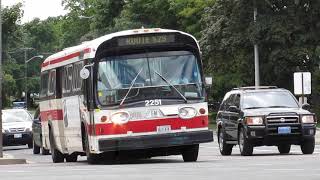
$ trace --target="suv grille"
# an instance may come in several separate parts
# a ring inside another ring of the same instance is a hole
[[[268,116],[267,119],[267,123],[270,124],[286,123],[298,123],[298,121],[299,117],[297,116]]]
[[[11,128],[8,130],[12,133],[19,132],[24,132],[25,130],[25,128]]]
[[[300,135],[301,133],[301,127],[299,121],[299,117],[297,114],[293,113],[288,113],[284,114],[268,114],[270,115],[266,117],[266,123],[267,127],[268,135],[279,135],[278,132],[278,128],[281,127],[290,127],[291,129],[291,131],[290,135]]]

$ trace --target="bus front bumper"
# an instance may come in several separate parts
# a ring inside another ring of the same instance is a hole
[[[167,147],[190,145],[209,142],[213,142],[213,132],[210,130],[205,130],[203,131],[185,132],[165,134],[147,135],[142,136],[126,137],[117,138],[109,139],[99,139],[99,150],[102,152],[113,151],[128,150],[147,149]]]

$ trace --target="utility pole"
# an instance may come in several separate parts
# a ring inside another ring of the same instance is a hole
[[[3,142],[2,125],[2,15],[1,0],[0,1],[0,158],[3,158]]]
[[[259,86],[260,84],[259,66],[259,54],[258,45],[256,42],[254,45],[254,55],[255,71],[255,86]],[[257,9],[256,0],[254,0],[254,24],[256,24],[258,11]]]
[[[28,48],[25,48],[24,50],[24,54],[25,68],[25,99],[26,109],[28,109],[28,104],[27,95],[27,91],[28,87],[26,86],[28,85],[27,82],[28,84],[27,79],[27,61],[26,63],[27,59],[27,54]]]

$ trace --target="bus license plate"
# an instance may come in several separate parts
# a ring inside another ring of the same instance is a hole
[[[278,134],[290,134],[291,132],[291,127],[278,127]]]
[[[166,133],[171,131],[171,126],[170,125],[167,125],[163,126],[157,126],[157,132],[160,133]]]
[[[14,138],[22,138],[22,134],[14,134]]]

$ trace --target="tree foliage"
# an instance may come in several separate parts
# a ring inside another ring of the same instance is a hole
[[[320,1],[308,0],[294,0],[290,1],[276,0],[165,0],[63,0],[64,7],[70,11],[66,15],[52,18],[42,21],[36,19],[28,23],[21,25],[20,20],[23,14],[21,4],[8,8],[3,9],[4,21],[3,27],[4,35],[5,82],[8,87],[3,91],[11,96],[19,96],[24,88],[24,83],[28,82],[28,89],[32,92],[36,92],[39,88],[39,59],[28,63],[28,81],[23,81],[25,67],[24,62],[24,55],[20,49],[24,47],[31,47],[35,49],[28,51],[28,58],[43,53],[53,53],[68,47],[109,33],[128,29],[156,27],[181,30],[190,33],[200,40],[203,56],[203,60],[206,74],[214,76],[214,89],[210,95],[214,100],[220,100],[226,91],[238,86],[248,86],[254,84],[254,62],[253,45],[257,44],[259,48],[261,85],[275,85],[293,90],[293,71],[311,71],[313,78],[313,91],[312,102],[319,107],[316,102],[320,97],[318,93],[320,88],[319,60],[320,54]],[[256,6],[258,11],[257,22],[253,22],[253,10]],[[7,53],[11,51],[15,53]]]

